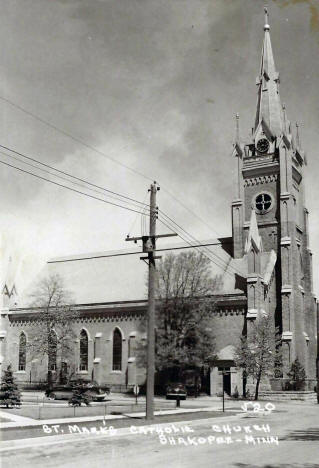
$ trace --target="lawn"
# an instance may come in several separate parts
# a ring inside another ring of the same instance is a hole
[[[91,416],[102,416],[112,414],[117,414],[137,412],[141,412],[145,411],[145,404],[125,403],[120,404],[112,403],[113,404],[108,403],[94,406],[71,407],[66,404],[55,405],[51,403],[46,405],[23,405],[19,408],[6,409],[7,412],[21,416],[27,417],[38,420],[47,419],[54,419]],[[164,405],[163,404],[155,405],[155,409],[171,409],[176,405],[168,403]]]
[[[0,423],[13,422],[9,419],[5,418],[1,416],[0,419]]]

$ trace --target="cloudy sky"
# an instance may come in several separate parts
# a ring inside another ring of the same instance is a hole
[[[234,115],[239,112],[242,138],[248,135],[253,124],[256,100],[255,78],[258,72],[263,36],[263,0],[54,0],[0,0],[0,144],[102,186],[143,201],[151,180],[157,180],[161,186],[158,198],[159,207],[198,239],[231,235],[231,204],[236,166],[231,156],[235,132]],[[124,248],[128,247],[124,240],[127,233],[140,236],[141,222],[135,213],[92,200],[0,165],[1,202],[0,216],[1,230],[18,258],[32,259],[32,272],[48,257]],[[311,245],[314,255],[315,287],[318,292],[319,216],[316,202],[319,198],[318,126],[319,108],[318,80],[319,10],[317,0],[269,0],[272,43],[277,67],[281,76],[281,97],[286,106],[289,119],[300,123],[303,146],[308,156],[306,198],[310,213]],[[0,160],[40,173],[11,159],[1,152]],[[185,210],[168,192],[172,194],[192,211]],[[168,230],[158,225],[161,233]]]

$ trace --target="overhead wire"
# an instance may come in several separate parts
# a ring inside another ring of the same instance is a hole
[[[223,270],[224,271],[231,274],[225,267],[225,265],[217,263],[215,258],[214,260],[210,255],[208,255],[205,249],[205,246],[200,244],[200,242],[196,243],[194,243],[194,241],[187,239],[185,235],[184,235],[179,232],[177,232],[178,238],[179,237],[191,247],[197,249],[207,258],[217,266]],[[169,229],[173,232],[176,232],[176,231],[175,227],[169,224],[162,219],[158,218],[159,221]]]
[[[0,152],[2,154],[21,163],[32,167],[35,169],[40,170],[50,175],[61,179],[69,183],[71,183],[102,195],[100,191],[91,188],[60,176],[28,162],[19,159],[13,156],[3,152]],[[83,181],[84,183],[88,182],[83,179],[78,178],[64,171],[60,171],[54,167],[41,162],[34,158],[32,158],[3,145],[0,145],[3,148],[27,159],[27,160],[31,160],[43,166],[48,167],[52,170],[67,175],[68,177]],[[146,221],[145,212],[148,207],[145,203],[145,198],[143,202],[139,202],[142,206],[142,210],[133,210],[139,215],[141,215],[141,234],[145,236],[146,230]],[[161,214],[167,218],[171,222],[180,229],[194,242],[200,243],[195,237],[190,234],[170,217],[160,209]],[[218,255],[206,248],[206,250],[209,255],[214,255],[217,259],[223,263],[226,263]],[[9,167],[12,167],[37,177],[37,175],[8,164]],[[115,200],[127,203],[133,203],[130,201],[123,200],[107,195],[111,198],[114,198]],[[70,190],[72,189],[61,184],[55,184]],[[111,193],[117,193],[101,187],[101,189]],[[49,182],[54,183],[54,182],[39,176],[38,177]],[[111,203],[110,204],[124,208],[122,205]],[[100,187],[94,184],[88,183],[91,186]],[[125,196],[129,200],[135,200]],[[87,196],[89,195],[82,192],[81,193]],[[205,249],[203,245],[201,249]],[[80,193],[80,190],[75,192]],[[136,218],[133,223],[134,225]]]
[[[222,268],[226,273],[231,274],[227,269],[229,267],[235,270],[234,268],[229,265],[222,259],[213,252],[210,251],[206,246],[200,245],[195,245],[194,242],[200,243],[195,237],[190,234],[170,217],[160,209],[159,211],[166,219],[166,223],[162,218],[158,218],[161,223],[174,232],[177,228],[186,234],[178,233],[179,237],[190,246],[200,250],[204,255],[207,258],[220,268]],[[109,201],[86,193],[60,183],[51,180],[34,173],[0,160],[0,163],[21,172],[32,176],[81,195],[130,211],[134,212],[141,216],[142,224],[142,236],[146,230],[146,217],[150,215],[144,211],[149,207],[146,204],[137,210],[121,205]],[[37,167],[32,164],[24,162],[6,153],[0,152],[3,154],[10,157],[15,160],[28,165],[36,169],[39,169],[49,174],[63,179],[68,182],[74,183],[82,187],[86,188],[85,186],[61,177],[62,176],[57,176],[46,170]],[[214,255],[221,264],[216,262],[216,258],[212,259],[211,255]],[[185,237],[185,235],[191,239],[191,241]]]
[[[137,213],[128,231],[128,233],[127,235],[129,236],[131,231],[132,231],[134,227],[139,215],[141,216],[141,220],[142,219],[143,211],[146,209],[147,205],[146,206],[142,206],[139,212],[140,213]],[[146,192],[143,202],[144,204],[148,193],[149,192]]]
[[[153,179],[125,164],[113,158],[109,155],[99,150],[93,146],[81,139],[61,129],[55,125],[38,116],[32,112],[19,105],[15,103],[9,99],[4,97],[5,96],[0,96],[0,99],[5,102],[18,109],[22,112],[28,115],[44,124],[67,137],[78,143],[110,160],[114,163],[117,164],[146,179],[152,181]]]
[[[200,221],[207,227],[212,231],[219,236],[220,234],[210,225],[206,222],[197,214],[186,205],[182,202],[171,192],[166,189],[161,183],[161,189],[165,192],[172,198],[181,206],[185,209]]]
[[[105,194],[99,190],[90,187],[75,181],[53,173],[47,170],[28,162],[22,160],[13,156],[2,151],[0,151],[0,155],[1,154],[9,158],[38,170],[48,174],[52,176],[65,181],[72,184],[83,188],[99,194],[106,197],[119,201],[122,203],[125,203],[135,207],[136,208],[140,208],[140,205],[139,205],[135,202],[119,198],[115,196],[107,194]],[[71,174],[70,177],[72,177]]]
[[[234,273],[232,273],[225,268],[225,266],[219,264],[212,258],[203,251],[203,246],[199,245],[196,245],[188,240],[184,236],[179,233],[178,232],[178,236],[191,247],[199,250],[210,262],[214,263],[217,267],[221,268],[224,272],[232,277],[234,276]],[[166,223],[166,222],[159,218],[159,221],[169,229],[173,231],[174,233],[174,229]]]
[[[57,177],[65,181],[90,190],[102,195],[100,191],[95,190],[73,181],[65,178],[25,161],[23,161],[13,156],[3,152],[0,152],[2,154],[21,163],[25,164],[34,168],[35,169],[40,170],[52,176]],[[74,190],[70,187],[58,183],[12,165],[6,163],[2,161],[0,161],[8,166],[28,174],[46,181],[75,192],[98,200],[107,202],[107,200],[99,199],[101,198],[91,196],[81,191]],[[138,214],[137,215],[141,215],[141,235],[145,235],[146,231],[146,214],[145,212],[148,207],[145,203],[145,199],[144,198],[141,209],[137,210],[128,209]],[[200,243],[195,237],[190,234],[170,217],[161,210],[159,210],[162,215],[166,217],[169,222],[173,224],[175,229],[177,227],[181,230],[194,242]],[[204,246],[200,246],[202,250],[206,250],[207,253],[216,257],[218,261],[222,262],[225,266],[218,265],[225,270],[229,265],[215,253]],[[129,208],[113,203],[109,202],[109,204],[127,209]],[[108,195],[116,200],[128,203],[133,203],[122,200]],[[33,158],[27,157],[27,159],[31,159],[37,162],[39,162]],[[50,166],[51,170],[55,170],[54,166]],[[66,173],[69,177],[74,177],[70,174]],[[231,265],[230,268],[236,271]],[[136,221],[136,217],[133,223],[133,225]],[[180,236],[185,242],[185,239]],[[18,152],[12,151],[16,154]],[[0,147],[4,147],[1,144]]]
[[[127,199],[138,204],[145,205],[145,203],[143,203],[137,200],[119,193],[115,192],[111,190],[92,183],[84,179],[75,176],[65,171],[63,171],[36,159],[32,157],[26,155],[9,147],[0,144],[0,148],[2,148],[28,160],[30,160],[37,163],[38,164],[48,168],[57,172],[58,173],[62,174],[89,185],[107,192],[121,197],[125,199]]]
[[[161,210],[157,210],[164,216],[165,216],[174,227],[174,229],[179,228],[177,229],[183,230],[181,231],[193,241],[191,242],[195,242],[200,245],[200,241],[197,239],[176,222],[170,217]],[[201,248],[206,250],[206,253],[207,251],[209,255],[212,255],[218,259],[218,261],[222,262],[222,264],[224,264],[226,268],[228,268],[232,270],[236,273],[241,275],[242,273],[234,267],[228,263],[214,252],[212,252],[209,248],[205,246],[201,246]]]
[[[86,142],[80,138],[76,137],[70,133],[49,122],[43,118],[28,110],[9,99],[5,97],[0,95],[0,100],[4,101],[13,107],[30,116],[36,120],[60,133],[65,136],[89,149],[94,152],[110,160],[114,163],[121,166],[142,177],[148,180],[153,181],[153,179],[125,164],[115,159],[106,153],[103,152]],[[164,186],[162,184],[162,189],[181,206],[185,209],[200,221],[207,227],[214,232],[219,236],[220,234],[197,214],[186,205],[182,202],[171,192]],[[76,178],[82,182],[89,183],[89,182],[82,180],[84,179]],[[60,172],[65,174],[63,175],[69,175],[62,171]],[[4,149],[8,149],[8,148],[1,145]],[[94,186],[97,188],[101,188],[98,186]],[[9,149],[9,152],[14,150]],[[103,190],[107,190],[108,189],[102,188]],[[48,164],[47,167],[51,167]],[[138,203],[142,203],[135,200]],[[93,186],[96,184],[92,184]]]
[[[71,187],[64,185],[28,171],[0,160],[0,164],[6,165],[19,171],[33,176],[34,177],[48,182],[57,186],[62,187],[66,189],[90,198],[93,199],[98,200],[105,203],[122,208],[126,210],[134,212],[139,213],[139,211],[125,206],[120,205],[92,195],[86,193],[75,189]],[[149,216],[149,214],[146,215]]]
[[[141,236],[142,236],[146,235],[147,229],[146,223],[145,208],[142,210],[141,217]]]

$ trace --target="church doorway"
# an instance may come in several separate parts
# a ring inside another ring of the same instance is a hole
[[[227,395],[231,396],[231,376],[230,367],[219,367],[218,370],[219,371],[224,373],[222,375],[224,392],[228,394]]]

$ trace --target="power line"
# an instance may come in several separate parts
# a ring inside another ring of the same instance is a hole
[[[55,125],[38,116],[32,112],[17,104],[12,101],[4,96],[0,96],[1,100],[16,108],[22,112],[28,115],[58,132],[78,143],[93,151],[102,156],[107,158],[113,162],[113,163],[117,164],[146,179],[153,181],[153,179],[125,164],[120,162],[81,139],[72,135],[68,132],[59,128]],[[211,226],[206,222],[186,205],[182,202],[172,193],[161,184],[163,190],[171,197],[181,206],[194,216],[200,221],[207,227],[214,232],[219,236],[220,234]],[[79,180],[86,183],[91,184],[83,179],[76,178]],[[108,190],[98,186],[95,187],[104,190]],[[4,148],[10,151],[14,151],[1,145]],[[135,200],[131,200],[138,203],[142,203]],[[60,172],[68,175],[70,175],[62,171]],[[19,155],[27,157],[21,154]],[[39,162],[41,164],[45,164],[43,163]],[[75,178],[75,176],[70,176]]]
[[[84,180],[71,175],[71,174],[59,170],[54,167],[32,158],[10,148],[3,145],[0,145],[3,148],[27,159],[35,162],[45,167],[49,167],[50,169],[55,171],[66,175],[77,180],[80,180],[89,185],[100,188],[99,186],[90,183]],[[2,152],[0,153],[19,162],[25,164],[43,172],[47,173],[52,176],[57,177],[65,181],[79,186],[100,194],[102,192],[95,190],[73,181],[65,178],[27,162],[21,160],[13,156]],[[199,242],[195,237],[190,234],[170,217],[161,211],[161,213],[180,229],[189,237],[199,243]],[[142,210],[136,211],[137,215],[141,213],[141,221],[145,220],[145,217],[143,215],[147,206],[144,199],[143,203],[139,202],[142,206]],[[218,258],[221,262],[226,263],[218,255],[206,248],[208,252]],[[132,203],[131,201],[121,200],[110,195],[108,196],[117,200],[127,203]],[[107,189],[101,188],[101,189],[114,194],[121,196],[123,196]],[[135,204],[135,200],[126,196],[127,200],[132,200]],[[62,184],[56,184],[58,185],[70,189],[70,187],[66,187]],[[31,175],[37,176],[35,174],[25,171]],[[53,182],[47,179],[43,178],[43,179],[53,183]],[[112,203],[116,206],[119,205]],[[133,225],[136,221],[135,218]],[[142,225],[141,230],[143,231]],[[112,204],[111,202],[108,203]],[[14,167],[14,166],[8,165]]]
[[[121,197],[142,205],[146,204],[139,201],[134,199],[118,193],[97,185],[90,182],[84,179],[82,179],[64,171],[60,170],[56,168],[24,154],[8,147],[0,144],[0,147],[5,149],[26,159],[30,160],[50,169],[79,181],[83,182],[94,187],[110,193]]]
[[[181,206],[185,209],[195,217],[203,224],[211,230],[216,233],[219,238],[220,234],[209,224],[205,221],[196,213],[192,210],[185,204],[178,199],[173,193],[169,191],[166,187],[161,184],[161,187],[164,192],[165,192],[172,198]],[[230,156],[232,156],[234,152],[234,147],[230,153]]]
[[[0,163],[15,169],[21,172],[25,173],[42,180],[46,181],[50,183],[74,192],[88,197],[97,200],[101,201],[108,204],[122,208],[126,210],[134,212],[139,213],[139,211],[105,200],[83,192],[56,182],[48,179],[41,176],[25,170],[0,160]]]
[[[207,251],[203,250],[205,246],[199,244],[199,245],[194,244],[194,242],[192,242],[179,233],[177,233],[179,237],[191,247],[199,250],[210,262],[214,263],[217,267],[221,268],[224,272],[232,276],[234,276],[234,274],[226,270],[227,266],[226,264],[226,267],[222,264],[217,263],[215,259],[211,258],[206,252]],[[161,219],[158,220],[169,229],[173,231],[174,232],[177,230],[165,222]]]
[[[169,191],[161,184],[161,188],[172,198],[181,206],[185,209],[200,221],[207,227],[211,230],[216,233],[218,237],[219,236],[221,235],[211,226],[206,222],[199,216],[186,205],[177,198],[174,194]]]
[[[1,100],[20,110],[21,111],[51,128],[69,138],[76,142],[97,153],[110,160],[114,163],[119,165],[144,178],[153,181],[153,179],[149,177],[127,165],[118,161],[107,154],[101,151],[77,137],[75,137],[71,134],[61,129],[55,125],[50,123],[44,119],[31,112],[19,105],[15,103],[7,98],[0,96]]]
[[[136,214],[136,215],[131,226],[130,227],[129,232],[128,230],[128,235],[129,235],[135,225],[136,222],[139,214],[141,215],[141,220],[143,216],[143,211],[144,211],[147,205],[146,204],[143,208],[142,206],[138,214]],[[148,194],[148,192],[146,192],[143,202],[144,204],[146,199],[146,198]]]
[[[120,162],[81,139],[72,135],[68,132],[59,128],[55,125],[38,116],[32,112],[17,104],[4,96],[0,96],[1,100],[16,108],[22,112],[28,115],[58,132],[78,143],[102,156],[107,158],[113,162],[148,180],[154,181],[153,179],[125,164]],[[200,221],[207,227],[219,236],[221,235],[211,226],[181,201],[172,193],[161,184],[163,190],[180,205]],[[117,195],[121,197],[126,198],[141,204],[141,202],[111,191],[102,187],[96,185],[84,180],[71,175],[67,173],[51,167],[33,159],[34,158],[29,158],[54,170],[70,177],[72,177],[80,181]],[[21,156],[28,158],[28,157],[7,147],[0,145],[0,146]]]
[[[46,173],[52,176],[83,188],[87,189],[91,191],[116,200],[122,202],[129,204],[137,208],[141,207],[134,202],[123,200],[114,196],[110,195],[104,195],[101,191],[88,187],[83,184],[77,182],[58,175],[51,172],[45,169],[39,167],[35,165],[22,160],[6,153],[2,151],[0,151],[0,155],[1,154],[14,160],[21,163]]]
[[[164,211],[159,210],[169,221],[173,224],[174,228],[174,229],[178,228],[183,231],[186,235],[194,241],[200,244],[200,241],[193,236],[189,233],[181,226],[177,223],[171,218],[163,212]],[[208,253],[209,251],[209,255],[214,255],[221,263],[226,265],[226,269],[228,267],[234,271],[235,272],[241,275],[242,273],[239,271],[234,267],[226,262],[214,252],[213,252],[207,247],[203,246],[202,248],[205,248]]]
[[[234,276],[234,273],[229,272],[229,271],[225,267],[217,263],[216,262],[215,260],[210,257],[202,250],[204,246],[199,245],[195,245],[188,240],[179,233],[178,232],[178,236],[191,247],[194,248],[199,249],[200,252],[210,261],[220,268],[226,273],[232,277]],[[159,221],[169,229],[173,231],[174,231],[174,229],[163,221],[164,220],[159,219]]]

